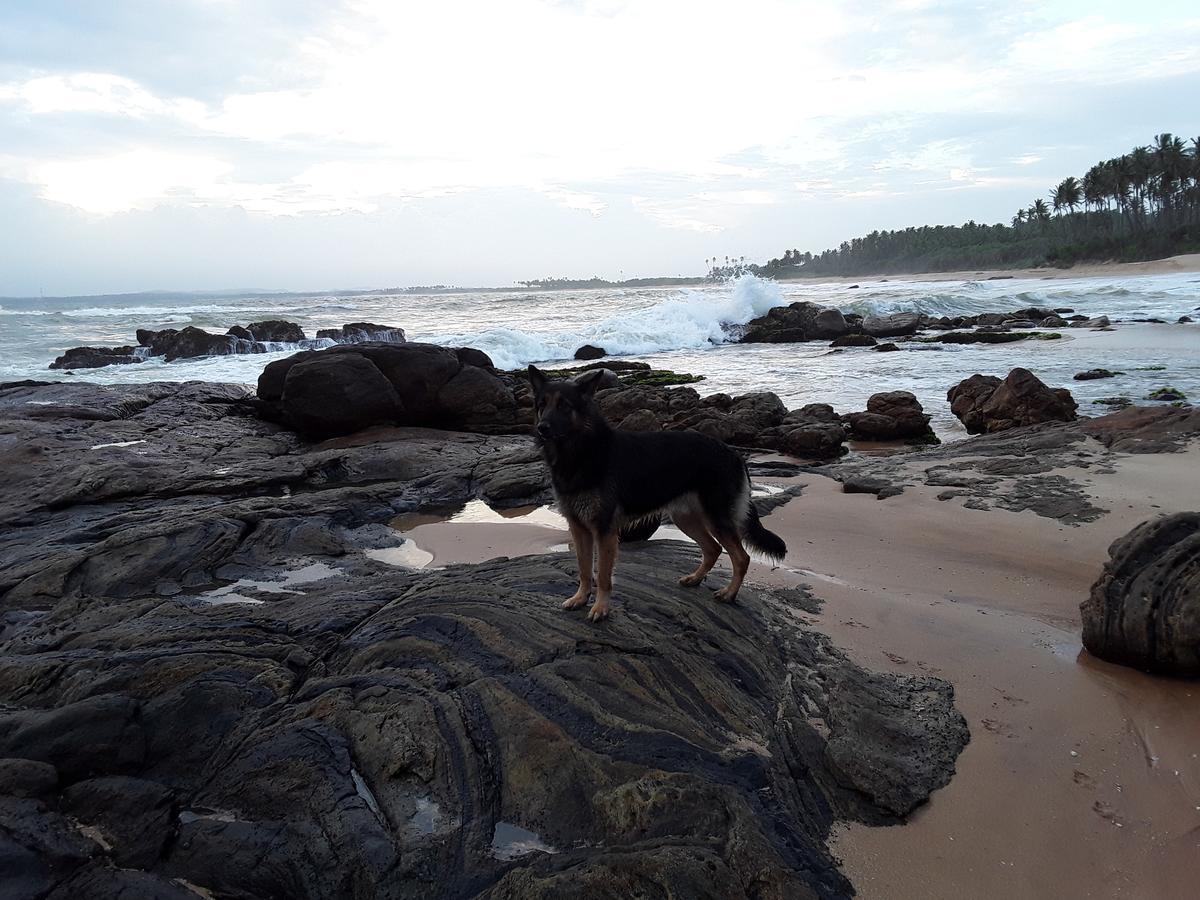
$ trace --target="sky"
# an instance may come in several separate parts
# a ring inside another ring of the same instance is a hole
[[[1200,6],[1194,2],[1028,2],[1021,0],[830,2],[663,0],[329,0],[108,0],[6,0],[0,7],[0,295],[54,295],[166,289],[325,289],[439,284],[500,285],[542,276],[702,275],[711,256],[765,260],[792,248],[815,252],[876,228],[1003,221],[1066,176],[1167,132],[1200,137]]]

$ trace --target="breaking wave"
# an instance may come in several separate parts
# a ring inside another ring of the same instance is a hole
[[[745,274],[714,290],[685,290],[648,306],[612,314],[592,325],[570,330],[543,333],[510,327],[499,327],[476,332],[422,335],[416,339],[453,346],[470,346],[487,352],[497,367],[507,369],[517,368],[533,362],[570,359],[578,348],[586,344],[602,347],[609,355],[644,354],[667,350],[700,349],[729,341],[734,335],[735,328],[775,307],[789,303],[776,283]]]

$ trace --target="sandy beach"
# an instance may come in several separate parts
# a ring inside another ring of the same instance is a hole
[[[853,276],[814,276],[811,280],[819,282],[846,283],[881,281],[922,282],[935,282],[1026,279],[1060,280],[1082,278],[1119,278],[1200,272],[1200,254],[1183,254],[1156,260],[1127,263],[1114,262],[1080,263],[1067,268],[1044,267],[1016,269],[970,270],[908,274],[890,274],[884,273]],[[779,279],[785,281],[808,280],[805,275]]]

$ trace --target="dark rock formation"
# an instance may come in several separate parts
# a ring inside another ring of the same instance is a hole
[[[104,366],[140,363],[142,359],[134,355],[135,349],[131,346],[121,346],[117,347],[79,347],[70,349],[56,359],[49,365],[49,369],[65,369],[95,368]]]
[[[459,350],[418,343],[363,343],[303,352],[268,364],[258,380],[258,392],[265,414],[307,435],[317,437],[342,435],[377,425],[416,425],[485,433],[513,432],[518,424],[517,402],[510,387],[492,372],[489,359],[479,351],[468,349]]]
[[[126,622],[119,602],[90,624],[59,614],[58,636],[84,652],[101,697],[138,696],[149,750],[127,776],[100,775],[65,785],[61,805],[104,840],[61,855],[50,884],[114,864],[201,886],[219,896],[343,896],[356,883],[370,884],[372,896],[539,896],[546,885],[582,895],[613,879],[634,894],[667,888],[697,898],[750,897],[739,886],[753,881],[760,896],[845,898],[851,891],[823,844],[835,814],[894,821],[947,781],[968,732],[944,681],[864,673],[815,634],[798,631],[779,600],[748,590],[737,607],[704,603],[663,575],[694,563],[691,548],[662,545],[624,552],[618,613],[602,632],[557,607],[574,565],[566,554],[494,562],[428,574],[381,571],[366,581],[342,573],[274,603],[225,609],[168,601]],[[66,741],[49,717],[73,679],[35,626],[7,645],[0,667],[0,697],[21,686],[35,726]],[[48,833],[62,821],[45,807],[26,807],[26,820]],[[25,674],[50,665],[61,673],[30,684]]]
[[[894,343],[890,342],[877,344],[874,349],[878,352],[892,352],[899,351],[901,348]]]
[[[842,480],[842,488],[844,493],[862,493],[874,495],[881,500],[903,493],[904,486],[890,481],[885,478],[865,475],[847,475]]]
[[[878,316],[866,316],[862,322],[862,331],[871,336],[878,338],[905,336],[914,334],[920,326],[920,316],[914,313],[895,313],[890,315]]]
[[[748,323],[741,339],[741,343],[786,343],[839,337],[850,332],[851,328],[844,316],[839,310],[824,307],[805,301],[798,301],[787,306],[773,308],[764,316],[755,319]]]
[[[954,344],[967,344],[982,343],[991,344],[1010,343],[1025,340],[1035,336],[1027,332],[1023,333],[1004,331],[986,331],[979,330],[971,332],[954,331],[928,338],[920,339],[935,342]]]
[[[1067,389],[1050,389],[1027,369],[1014,368],[1003,381],[993,376],[973,375],[951,388],[947,395],[953,414],[962,421],[970,434],[991,433],[1015,427],[1051,421],[1071,421],[1075,419],[1077,406]]]
[[[925,414],[921,405],[912,393],[904,391],[876,393],[869,398],[866,411],[845,414],[842,418],[850,427],[852,437],[871,440],[892,440],[917,438],[930,439],[935,437],[929,425],[930,415]]]
[[[1082,381],[1089,380],[1095,380],[1114,377],[1119,373],[1102,368],[1098,368],[1077,373],[1073,376],[1074,380],[1078,380]]]
[[[242,330],[248,333],[251,339],[260,342],[297,343],[306,340],[305,332],[298,324],[282,320],[268,320],[263,322],[251,323]],[[233,328],[228,333],[233,334]]]
[[[824,844],[835,817],[890,823],[948,780],[967,733],[947,685],[935,679],[867,674],[795,618],[815,601],[804,592],[744,587],[737,605],[719,605],[674,581],[697,562],[695,547],[660,541],[623,551],[615,616],[600,629],[558,607],[574,581],[574,558],[564,552],[424,572],[387,565],[366,552],[400,541],[385,524],[398,513],[457,502],[522,478],[535,459],[530,439],[386,428],[312,446],[247,413],[238,387],[192,383],[105,387],[83,384],[0,387],[0,422],[18,440],[0,445],[0,609],[0,851],[6,890],[19,897],[194,898],[186,883],[218,897],[518,897],[568,895],[842,898],[852,891]],[[120,447],[80,450],[124,440],[144,440],[143,453]]]
[[[136,330],[136,339],[145,356],[164,356],[167,362],[207,356],[265,352],[275,344],[290,344],[312,348],[322,346],[322,340],[329,339],[341,344],[367,342],[403,343],[405,339],[403,329],[366,323],[349,323],[338,329],[325,329],[318,332],[318,341],[309,341],[298,324],[282,320],[269,320],[244,326],[234,325],[222,336],[191,326],[182,329]],[[141,362],[143,357],[136,354],[133,347],[95,348],[73,348],[51,363],[50,368],[68,369]]]
[[[404,343],[406,339],[404,330],[398,327],[359,322],[346,324],[338,328],[317,330],[316,337],[320,339],[329,339],[341,344],[348,343],[380,342],[385,343]]]
[[[583,345],[574,352],[574,359],[579,360],[592,360],[599,359],[607,355],[606,351],[603,348],[592,345]]]
[[[1110,558],[1081,608],[1084,646],[1096,656],[1109,661],[1159,673],[1200,677],[1200,513],[1189,511],[1142,523],[1110,546]]]
[[[865,334],[848,334],[837,338],[832,341],[830,347],[867,347],[874,346],[878,343],[875,338]]]
[[[180,330],[169,329],[153,332],[137,331],[137,338],[140,345],[150,347],[152,356],[162,355],[169,362],[182,358],[192,358],[204,356],[227,355],[236,353],[240,339],[230,335],[215,335],[194,326],[188,326]]]
[[[1146,397],[1147,400],[1167,402],[1175,402],[1187,400],[1185,393],[1171,386],[1165,386],[1151,391]]]

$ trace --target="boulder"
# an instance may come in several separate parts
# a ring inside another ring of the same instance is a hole
[[[824,307],[805,301],[799,301],[786,306],[773,308],[765,315],[749,322],[741,339],[741,343],[784,343],[836,338],[848,333],[852,328],[839,310]]]
[[[289,425],[301,433],[315,437],[328,437],[352,433],[375,425],[398,424],[404,420],[404,407],[393,385],[368,359],[356,355],[328,356],[316,353],[313,358],[303,360],[288,368],[280,398]]]
[[[1056,315],[1051,315],[1041,320],[1040,326],[1050,328],[1061,328],[1068,327],[1069,324],[1066,319]]]
[[[150,346],[152,356],[163,355],[168,362],[183,358],[194,358],[203,356],[228,355],[237,352],[239,338],[229,335],[215,335],[194,326],[188,326],[181,330],[167,329],[156,332],[136,331],[140,346]]]
[[[817,424],[836,423],[841,421],[841,417],[836,413],[830,404],[820,403],[811,403],[797,410],[790,411],[784,416],[783,424]]]
[[[974,375],[950,389],[947,395],[952,411],[963,423],[970,434],[991,433],[1021,426],[1053,421],[1073,421],[1076,417],[1077,405],[1067,389],[1050,389],[1027,369],[1014,368],[1003,381],[992,376]]]
[[[320,351],[305,351],[267,365],[257,381],[261,412],[310,437],[326,438],[381,424],[412,425],[485,433],[503,433],[515,430],[518,424],[517,402],[512,389],[493,372],[486,354],[465,348],[458,350],[420,343],[366,343],[341,345]]]
[[[619,430],[644,432],[653,431],[662,431],[662,426],[658,418],[651,411],[643,409],[635,411],[621,420],[616,426]]]
[[[920,316],[915,313],[895,313],[881,316],[868,316],[863,319],[862,326],[863,332],[875,338],[882,338],[913,335],[920,326]]]
[[[141,363],[142,359],[134,355],[134,348],[130,346],[121,346],[117,347],[79,347],[70,349],[56,359],[49,365],[49,369],[62,369],[67,370],[85,368],[95,368],[109,365]]]
[[[877,344],[874,349],[878,352],[892,352],[899,351],[901,348],[894,343],[890,342],[879,344]]]
[[[912,393],[905,391],[893,391],[874,394],[869,398],[866,411],[846,414],[842,419],[850,425],[853,437],[872,440],[890,440],[932,437],[933,433],[929,426],[930,415],[924,413],[922,406]]]
[[[1110,558],[1081,608],[1084,647],[1094,655],[1108,661],[1158,673],[1181,676],[1200,677],[1200,512],[1184,512],[1144,522],[1109,547]]]
[[[836,338],[831,342],[830,346],[835,348],[840,347],[864,347],[875,346],[877,343],[876,339],[866,334],[849,334]]]
[[[1077,373],[1073,377],[1074,380],[1084,381],[1089,380],[1094,380],[1115,377],[1118,373],[1102,368],[1098,368]]]
[[[340,344],[349,343],[377,342],[384,343],[404,343],[406,339],[404,330],[398,327],[362,322],[345,324],[339,328],[321,329],[317,331],[316,337],[320,339],[328,339]]]
[[[776,442],[778,450],[790,455],[805,458],[825,459],[834,458],[846,452],[844,445],[847,433],[842,425],[835,423],[816,423],[782,428]]]
[[[263,322],[251,323],[243,330],[249,333],[251,339],[260,342],[289,343],[296,343],[306,340],[306,336],[303,330],[298,324],[282,320],[268,320]],[[232,328],[229,333],[233,333]]]
[[[608,354],[603,348],[592,345],[583,345],[574,352],[574,359],[579,360],[593,360],[601,358]]]

